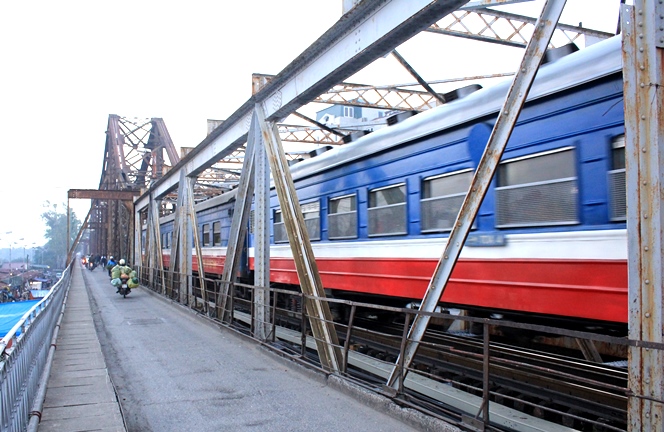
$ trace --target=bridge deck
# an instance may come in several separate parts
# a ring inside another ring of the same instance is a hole
[[[356,391],[349,392],[341,380],[322,377],[265,350],[256,344],[144,289],[135,289],[126,299],[117,295],[103,270],[88,271],[76,266],[46,398],[40,431],[124,431],[123,417],[128,431],[211,431],[222,430],[245,431],[327,431],[348,430],[407,431],[431,426],[416,413],[406,411],[399,414],[408,424],[394,417],[395,406],[371,393],[363,396]],[[121,402],[122,411],[115,397],[114,387]],[[459,430],[445,427],[436,430]]]

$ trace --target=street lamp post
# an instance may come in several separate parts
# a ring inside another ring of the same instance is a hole
[[[12,252],[12,247],[11,240],[9,240],[10,249],[9,262],[9,269],[10,277],[12,274],[12,261],[11,263],[12,257],[11,258]],[[6,235],[9,235],[13,233],[12,231],[8,231],[7,233],[6,231]]]
[[[23,241],[24,239],[25,238],[20,238],[19,241]],[[18,245],[19,243],[18,242],[14,242],[14,244]]]

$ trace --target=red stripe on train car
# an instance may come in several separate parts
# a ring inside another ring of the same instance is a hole
[[[460,260],[453,273],[449,284],[443,296],[443,301],[450,303],[500,309],[619,322],[627,322],[627,262],[620,260],[522,260]],[[369,258],[343,259],[316,258],[323,285],[328,288],[421,300],[438,260],[416,259],[373,259]],[[292,284],[299,284],[293,260],[286,258],[271,258],[271,281]]]

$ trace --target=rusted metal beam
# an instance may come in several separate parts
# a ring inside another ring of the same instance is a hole
[[[236,198],[227,247],[218,302],[217,307],[219,311],[217,315],[223,322],[228,314],[228,307],[229,293],[240,265],[244,241],[246,236],[251,204],[254,188],[254,155],[257,137],[258,126],[256,124],[250,131],[246,148],[246,155],[238,184]],[[254,117],[251,124],[256,122]]]
[[[484,8],[473,8],[469,10],[460,10],[454,12],[442,20],[429,27],[426,31],[451,36],[516,47],[525,47],[528,39],[528,35],[532,30],[536,22],[535,18]],[[556,32],[560,37],[561,43],[549,42],[549,48],[555,48],[576,41],[581,35],[598,39],[606,39],[614,35],[611,33],[558,23]]]
[[[664,6],[661,1],[636,0],[633,7],[622,5],[623,65],[624,86],[626,181],[627,198],[629,339],[633,342],[663,342],[664,310],[663,298],[664,292],[662,270],[664,266],[663,236],[664,232],[664,199],[662,195],[664,174],[664,76]],[[629,431],[660,431],[664,429],[664,350],[645,348],[636,344],[629,347],[629,386],[628,415]]]
[[[110,200],[133,201],[133,198],[140,195],[140,191],[103,190],[87,189],[70,189],[68,192],[68,199],[87,199],[106,200]]]
[[[449,237],[443,253],[421,303],[419,311],[433,312],[438,304],[463,247],[464,243],[493,177],[533,81],[546,49],[565,4],[565,0],[547,0],[544,6],[533,36],[529,42],[519,69],[515,76],[477,169]],[[410,366],[430,320],[430,316],[417,314],[409,331],[403,358],[399,356],[386,385],[395,389],[399,388],[401,380],[405,377],[405,369]]]
[[[267,121],[263,106],[259,103],[255,106],[254,110],[261,128],[263,141],[267,152],[271,172],[281,209],[302,292],[308,296],[305,302],[306,309],[322,367],[331,372],[340,372],[342,363],[342,354],[328,303],[320,299],[326,298],[317,265],[291,175],[275,125]]]

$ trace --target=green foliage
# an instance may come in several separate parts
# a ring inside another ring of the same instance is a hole
[[[70,239],[67,243],[67,207],[64,205],[60,206],[60,213],[58,210],[58,205],[46,201],[43,207],[46,209],[41,216],[46,225],[45,238],[48,240],[44,247],[43,256],[43,264],[49,265],[53,268],[65,268],[68,249],[73,243],[81,226],[81,222],[76,216],[73,210],[71,211],[70,222]]]

